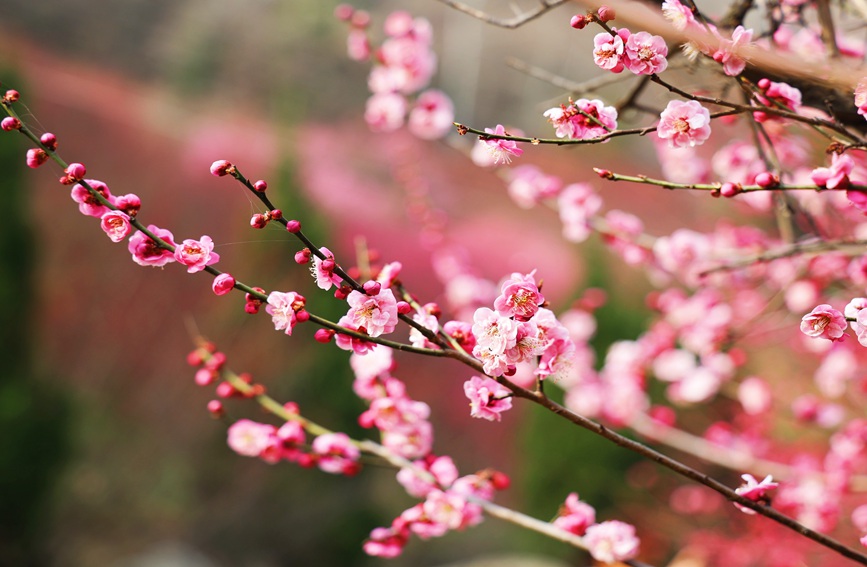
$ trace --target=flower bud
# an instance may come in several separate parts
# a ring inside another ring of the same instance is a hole
[[[581,30],[586,26],[588,22],[586,16],[582,15],[573,15],[570,21],[570,26],[575,29]]]
[[[396,303],[398,314],[406,315],[413,311],[411,306],[408,302],[404,301],[400,301]]]
[[[349,22],[352,18],[355,11],[354,7],[348,4],[340,4],[335,8],[334,12],[334,16],[340,21]]]
[[[268,186],[265,180],[257,180],[253,185],[254,189],[257,191],[261,192],[265,192]]]
[[[273,219],[277,220],[282,218],[282,211],[279,209],[274,209],[270,211],[269,212],[270,218]]]
[[[286,227],[287,231],[294,234],[300,232],[301,228],[301,223],[297,220],[288,220]]]
[[[27,151],[26,158],[26,162],[29,168],[37,168],[48,160],[48,155],[45,151],[40,148],[32,148]]]
[[[3,98],[4,101],[9,102],[15,102],[19,100],[20,96],[19,92],[15,90],[11,89],[7,90]]]
[[[5,117],[0,123],[0,128],[5,131],[10,131],[17,130],[21,128],[21,124],[20,120],[14,117]]]
[[[763,172],[756,175],[755,179],[755,183],[760,187],[766,189],[772,188],[778,186],[780,182],[779,176],[769,172]]]
[[[303,265],[308,263],[312,254],[308,248],[305,248],[295,253],[295,262],[300,265]]]
[[[86,169],[84,165],[79,163],[71,163],[65,170],[66,174],[72,179],[79,180],[83,179],[86,173]]]
[[[615,10],[607,6],[601,6],[597,11],[597,16],[600,22],[607,22],[611,21],[615,19]]]
[[[318,329],[314,334],[314,338],[317,342],[324,343],[330,343],[335,333],[332,329]]]
[[[57,146],[57,140],[56,136],[52,133],[44,133],[40,138],[41,143],[46,147],[51,150],[56,150]]]
[[[226,295],[234,288],[235,282],[234,277],[227,273],[223,273],[215,277],[215,278],[212,284],[212,289],[215,294],[219,296]]]
[[[263,229],[267,225],[268,219],[264,215],[256,213],[252,216],[250,222],[251,227],[258,229]]]
[[[363,286],[365,293],[370,296],[375,296],[379,295],[382,286],[379,282],[372,280],[366,282]]]
[[[218,400],[210,400],[207,405],[207,409],[212,416],[216,418],[222,417],[225,411],[222,402]]]
[[[229,161],[225,160],[216,160],[210,167],[210,171],[212,175],[219,176],[224,176],[229,173],[229,169],[233,167],[233,166]]]
[[[724,197],[730,198],[742,192],[742,188],[740,184],[730,183],[732,182],[728,182],[723,184],[720,188],[720,194]]]

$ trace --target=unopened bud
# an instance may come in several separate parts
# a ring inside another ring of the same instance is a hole
[[[263,180],[259,180],[254,183],[253,184],[254,189],[257,191],[261,192],[265,192],[268,186],[267,182]]]
[[[229,161],[225,160],[216,160],[210,167],[210,171],[212,175],[219,176],[224,176],[229,173],[229,169],[233,167]]]
[[[597,11],[597,16],[600,22],[606,22],[611,21],[615,19],[615,10],[607,6],[601,6]]]
[[[575,29],[581,30],[586,26],[588,22],[586,16],[582,15],[573,15],[570,21],[570,26]]]
[[[0,128],[5,131],[10,131],[17,130],[21,128],[21,124],[20,120],[14,117],[5,117],[0,123]]]
[[[297,220],[288,220],[286,227],[287,231],[294,234],[300,232],[301,228],[301,223]]]

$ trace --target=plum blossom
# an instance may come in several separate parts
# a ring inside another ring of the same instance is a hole
[[[212,283],[212,289],[215,294],[219,296],[226,295],[233,289],[236,282],[233,276],[227,273],[222,273],[216,277]]]
[[[293,291],[285,293],[274,291],[269,294],[267,301],[266,312],[272,316],[272,322],[277,330],[283,330],[286,335],[291,335],[294,327],[298,321],[297,312],[303,310],[306,301],[304,297]]]
[[[740,476],[745,482],[735,490],[737,494],[752,501],[760,503],[766,503],[770,501],[766,493],[778,487],[779,483],[773,481],[773,476],[767,475],[760,483],[756,478],[749,474],[744,474]],[[756,515],[755,511],[737,503],[734,503],[739,510],[750,515]]]
[[[673,147],[695,146],[704,143],[709,137],[711,132],[709,111],[696,101],[685,101],[671,100],[661,114],[660,122],[657,128],[657,134],[660,138],[668,140],[669,145]]]
[[[652,35],[647,32],[638,32],[629,36],[624,45],[623,60],[625,67],[635,74],[646,75],[660,73],[667,68],[667,61],[668,49],[664,39],[660,36]]]
[[[546,110],[543,114],[554,127],[557,137],[582,140],[598,138],[617,128],[617,110],[613,107],[604,105],[603,101],[596,99],[579,99],[574,102],[570,100],[568,104]]]
[[[510,277],[502,283],[500,295],[494,300],[494,307],[499,315],[512,317],[517,321],[527,322],[531,319],[545,300],[536,284],[534,276],[535,270],[528,274],[513,273]]]
[[[694,16],[690,8],[681,3],[679,0],[665,0],[661,7],[663,15],[669,20],[676,29],[681,31],[694,24],[695,20]]]
[[[560,218],[563,225],[563,237],[572,242],[582,242],[588,238],[591,232],[590,219],[602,208],[602,200],[590,185],[583,183],[574,183],[565,187],[560,194],[557,201]]]
[[[730,40],[725,40],[721,41],[719,48],[713,55],[713,59],[723,65],[723,69],[726,75],[733,76],[739,75],[744,69],[746,65],[745,59],[738,54],[738,50],[751,42],[753,33],[753,30],[745,28],[739,25],[735,29]]]
[[[399,556],[408,541],[409,533],[407,529],[403,526],[403,522],[394,522],[402,526],[398,528],[393,527],[389,528],[379,527],[372,530],[370,536],[362,545],[364,552],[371,556],[387,558],[393,558]]]
[[[854,92],[854,103],[857,108],[857,113],[867,118],[867,77],[863,77],[859,81]]]
[[[855,165],[853,160],[849,155],[836,153],[832,155],[832,163],[830,167],[820,167],[813,170],[810,176],[811,180],[818,186],[830,189],[847,188],[850,183],[849,177]]]
[[[559,192],[562,186],[562,182],[558,177],[546,174],[540,169],[533,165],[521,165],[511,170],[511,177],[508,187],[509,194],[518,206],[525,209],[530,209],[544,199],[555,197]]]
[[[360,450],[344,432],[322,434],[314,439],[311,446],[313,454],[318,456],[316,461],[319,468],[326,473],[351,475],[359,471],[360,466],[357,461],[360,457]]]
[[[319,250],[327,259],[322,261],[318,256],[314,256],[311,268],[311,272],[316,280],[317,286],[321,289],[326,290],[330,289],[333,285],[340,285],[342,278],[334,273],[335,263],[333,254],[327,247],[323,247]]]
[[[500,421],[502,412],[509,410],[512,406],[511,391],[491,378],[474,376],[464,383],[464,393],[470,401],[471,413],[472,417],[494,421]]]
[[[834,341],[841,340],[847,327],[847,322],[845,316],[839,311],[826,304],[820,304],[814,308],[811,312],[803,317],[800,326],[801,332],[812,338],[822,338]]]
[[[458,471],[451,457],[428,455],[423,459],[415,461],[412,467],[406,467],[399,470],[397,474],[397,480],[411,496],[422,498],[438,486],[451,486],[458,477]],[[433,476],[434,482],[419,474],[418,470],[426,471]]]
[[[180,263],[186,266],[188,273],[195,273],[204,270],[205,267],[213,264],[219,261],[220,257],[217,253],[213,252],[214,245],[212,240],[209,236],[205,235],[198,240],[186,239],[180,245],[176,246],[174,253],[175,259]]]
[[[110,210],[107,206],[103,205],[86,187],[77,182],[71,189],[71,196],[74,201],[79,204],[79,210],[82,214],[99,218]],[[84,181],[95,191],[110,202],[114,199],[107,185],[99,180],[88,179]]]
[[[130,222],[130,217],[125,213],[121,211],[116,211],[110,210],[101,216],[101,221],[100,226],[112,241],[116,243],[121,241],[127,237],[132,230],[132,226]]]
[[[603,69],[611,71],[615,73],[619,73],[625,68],[622,60],[624,52],[624,42],[629,36],[630,32],[626,29],[618,29],[615,35],[605,32],[597,34],[594,38],[594,46],[593,55],[595,64]]]
[[[473,355],[482,360],[485,373],[492,375],[501,375],[509,368],[506,351],[516,345],[518,329],[518,323],[508,317],[501,316],[488,308],[478,308],[473,315],[474,323],[472,329],[473,334],[476,338],[476,344],[473,350]]]
[[[138,264],[144,266],[162,267],[171,262],[175,262],[175,257],[172,251],[161,247],[143,232],[137,232],[130,237],[128,244],[128,249],[132,256],[133,260]],[[148,231],[172,247],[176,246],[171,232],[165,229],[161,229],[153,225],[148,225]]]
[[[510,140],[491,138],[487,138],[480,136],[479,144],[485,148],[493,160],[493,165],[511,163],[512,156],[519,157],[523,154],[523,149],[519,148],[517,142]],[[500,136],[509,135],[502,124],[498,124],[495,129],[484,128],[486,133]]]
[[[440,139],[453,129],[454,115],[454,110],[452,101],[446,94],[438,90],[427,90],[419,94],[409,115],[408,122],[408,127],[411,133],[420,138],[429,140]]]
[[[230,448],[240,455],[244,456],[257,457],[265,451],[272,443],[277,430],[274,426],[260,423],[245,419],[241,419],[232,424],[228,429],[227,436],[227,442]]]
[[[596,513],[593,507],[579,499],[578,494],[573,492],[569,494],[559,512],[558,516],[552,523],[558,527],[576,535],[581,536],[585,534],[588,527],[596,523]]]
[[[628,560],[634,558],[638,551],[640,542],[636,536],[634,526],[620,521],[614,520],[591,525],[587,529],[583,538],[588,550],[595,560],[605,563],[611,563]]]
[[[407,110],[407,103],[405,97],[400,94],[392,92],[375,93],[368,99],[365,109],[364,118],[371,130],[375,132],[391,132],[397,130],[403,126]]]
[[[370,337],[375,337],[393,332],[398,322],[398,317],[396,301],[391,289],[380,288],[379,294],[373,296],[357,291],[352,291],[346,299],[350,307],[347,317],[355,328],[364,328]]]

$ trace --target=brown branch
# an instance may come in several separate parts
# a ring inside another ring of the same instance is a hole
[[[497,18],[488,13],[456,0],[436,0],[456,10],[471,16],[484,22],[499,27],[509,29],[515,29],[535,19],[554,8],[562,4],[566,3],[567,0],[542,0],[539,6],[532,10],[511,18]]]

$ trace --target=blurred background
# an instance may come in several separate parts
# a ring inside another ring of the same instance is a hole
[[[3,315],[0,373],[0,566],[122,566],[441,565],[499,554],[587,564],[583,554],[491,519],[476,528],[434,541],[412,541],[401,558],[389,561],[364,556],[360,545],[368,534],[414,503],[394,481],[394,471],[373,466],[350,480],[286,464],[274,466],[235,455],[225,446],[225,424],[211,419],[204,407],[214,392],[196,386],[185,358],[197,330],[225,352],[232,370],[252,373],[278,400],[299,402],[304,414],[330,428],[361,434],[355,419],[364,406],[352,393],[347,353],[312,341],[313,327],[301,326],[291,338],[275,332],[265,316],[246,316],[241,296],[214,297],[206,276],[189,276],[177,266],[145,269],[131,262],[125,244],[111,244],[93,219],[79,214],[52,163],[32,172],[24,166],[25,142],[19,136],[0,135],[0,187],[6,200],[0,210],[0,309]],[[172,231],[177,239],[213,236],[222,269],[265,289],[296,290],[308,297],[311,311],[337,318],[344,308],[327,294],[315,294],[309,274],[291,260],[298,247],[280,230],[251,231],[248,217],[259,210],[237,183],[209,175],[210,162],[228,158],[252,179],[267,179],[272,200],[340,258],[352,254],[360,237],[386,261],[402,261],[404,282],[424,301],[442,299],[424,236],[406,209],[419,188],[442,217],[435,221],[481,275],[495,281],[513,271],[538,270],[555,309],[565,309],[590,285],[607,288],[610,300],[600,317],[598,347],[638,334],[646,314],[635,278],[593,241],[579,248],[565,243],[551,212],[519,210],[510,202],[500,177],[474,166],[453,145],[421,142],[404,133],[370,134],[363,120],[368,66],[346,58],[346,26],[334,19],[332,0],[0,0],[0,82],[21,92],[21,116],[36,130],[56,133],[62,157],[86,164],[89,176],[106,181],[114,194],[137,193],[144,204],[139,218]],[[572,490],[598,508],[600,518],[635,519],[640,508],[660,504],[636,487],[656,482],[656,469],[527,407],[519,407],[497,425],[469,418],[461,385],[469,373],[454,363],[400,358],[397,376],[408,382],[409,394],[432,405],[436,453],[453,455],[463,474],[491,466],[507,472],[514,482],[501,501],[547,521]],[[431,19],[441,66],[433,84],[453,97],[458,121],[480,127],[504,123],[544,136],[551,130],[540,113],[566,100],[563,91],[512,69],[503,62],[511,55],[577,81],[594,75],[586,47],[593,34],[577,35],[567,25],[574,7],[565,6],[516,31],[495,29],[429,0],[357,3],[372,14],[372,39],[381,40],[383,18],[396,7]],[[526,149],[525,158],[570,181],[591,180],[591,166],[615,163],[625,172],[654,169],[629,142],[577,150]],[[642,212],[651,232],[670,223],[653,192],[618,187],[605,196],[607,206]],[[666,195],[665,211],[678,211],[696,227],[709,218],[690,197]],[[251,402],[229,404],[229,417],[268,420]],[[477,2],[501,15],[512,15],[501,2]],[[652,558],[656,544],[647,537],[645,551]]]

